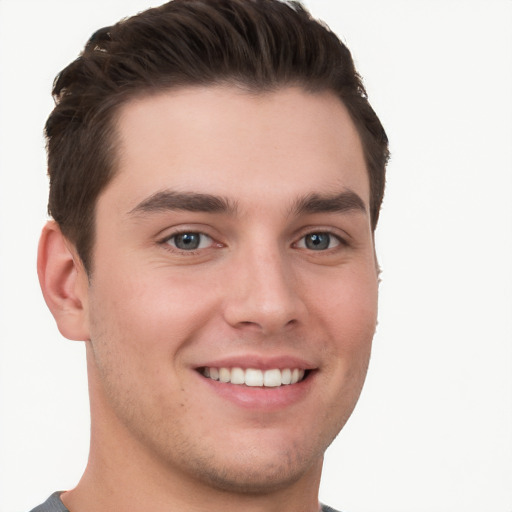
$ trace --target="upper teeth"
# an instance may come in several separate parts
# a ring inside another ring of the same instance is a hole
[[[214,367],[206,367],[201,370],[202,375],[221,382],[256,387],[277,387],[282,385],[295,384],[304,378],[305,370],[296,368],[276,369],[263,370],[250,368],[244,370],[238,367],[230,368],[222,367],[218,368]]]

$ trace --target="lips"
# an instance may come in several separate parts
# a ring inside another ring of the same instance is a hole
[[[224,366],[220,367],[208,366],[197,369],[205,377],[223,383],[228,383],[242,386],[255,387],[269,387],[273,388],[278,387],[296,384],[304,379],[306,374],[306,370],[299,368],[274,368],[266,369],[252,368],[230,367]]]
[[[202,361],[193,367],[197,375],[210,392],[224,400],[231,402],[240,411],[239,407],[251,414],[269,413],[274,412],[278,414],[285,408],[291,407],[310,396],[310,391],[317,380],[318,366],[314,361],[291,355],[276,355],[272,356],[253,353],[248,353],[241,355],[233,355],[207,361]]]

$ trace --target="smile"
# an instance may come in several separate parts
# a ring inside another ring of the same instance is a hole
[[[273,369],[264,370],[251,368],[245,369],[238,367],[229,368],[225,367],[216,368],[214,367],[203,367],[198,370],[204,377],[224,383],[253,387],[277,387],[295,384],[303,380],[307,374],[305,370],[297,368]]]

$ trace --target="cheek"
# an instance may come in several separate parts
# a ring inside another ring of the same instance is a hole
[[[364,382],[370,357],[372,341],[376,329],[378,288],[377,278],[372,276],[371,272],[364,272],[359,275],[351,274],[350,278],[346,275],[335,282],[331,281],[327,288],[328,293],[318,296],[316,302],[317,322],[323,330],[325,340],[328,340],[324,346],[327,361],[326,374],[330,375],[334,400],[343,404],[340,410],[351,411],[354,407]],[[349,416],[344,416],[344,421]]]
[[[364,275],[355,279],[341,278],[336,282],[332,282],[325,288],[328,293],[318,294],[315,311],[316,323],[322,330],[324,343],[322,347],[325,352],[324,360],[326,364],[321,374],[326,379],[322,395],[318,397],[318,402],[322,404],[321,410],[325,411],[325,424],[331,427],[330,433],[333,438],[346,422],[353,410],[360,395],[367,372],[377,315],[377,280],[368,278]]]
[[[214,297],[200,286],[198,280],[185,276],[170,275],[165,269],[150,273],[123,273],[119,268],[116,273],[110,272],[108,276],[98,276],[90,292],[91,302],[91,338],[97,343],[108,344],[108,350],[118,357],[117,365],[131,366],[131,371],[153,371],[173,363],[178,367],[180,353],[194,338],[197,333],[207,325],[211,318],[211,311],[215,309]]]
[[[178,307],[165,300],[165,294],[143,284],[135,279],[118,281],[118,286],[110,288],[105,280],[97,280],[103,284],[91,292],[90,321],[91,343],[99,378],[106,397],[111,406],[122,417],[131,418],[134,413],[129,405],[136,403],[139,410],[150,416],[166,402],[166,390],[173,389],[176,396],[181,395],[180,375],[173,371],[173,367],[178,367],[179,351],[187,337],[183,325],[186,320],[182,318]],[[183,402],[176,397],[176,402]]]
[[[323,324],[331,331],[331,335],[343,342],[348,348],[353,345],[356,349],[362,342],[371,341],[376,327],[378,303],[378,284],[376,276],[369,272],[358,274],[340,275],[338,279],[331,279],[326,285],[323,293],[317,293],[312,301],[317,312],[323,319]]]

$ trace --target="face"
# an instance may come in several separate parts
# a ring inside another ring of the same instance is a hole
[[[312,94],[293,87],[270,93],[250,94],[234,87],[187,88],[131,101],[123,107],[118,120],[120,162],[117,175],[98,198],[93,269],[87,292],[89,373],[92,382],[93,430],[107,439],[123,439],[175,477],[190,478],[211,487],[249,492],[282,487],[320,469],[323,452],[345,423],[357,401],[366,372],[377,313],[377,274],[369,212],[369,185],[360,140],[344,106],[330,93]]]

